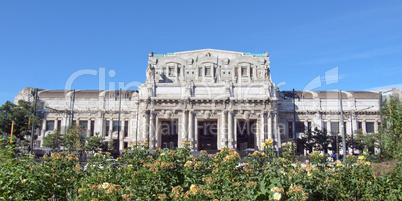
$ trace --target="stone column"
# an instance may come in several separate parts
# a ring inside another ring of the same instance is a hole
[[[54,130],[58,130],[59,129],[58,126],[58,120],[60,120],[56,118],[54,121]]]
[[[42,127],[41,134],[42,137],[45,137],[46,129],[47,120],[45,118],[42,123]]]
[[[266,137],[265,130],[265,112],[262,112],[261,117],[261,128],[260,126],[261,130],[260,137],[260,141],[262,144],[265,140],[265,135]]]
[[[194,125],[193,120],[194,116],[193,115],[193,111],[190,110],[189,113],[188,117],[189,117],[188,123],[188,127],[189,137],[188,139],[190,143],[190,149],[194,150],[194,142],[195,142],[193,123]]]
[[[234,139],[233,122],[233,111],[228,111],[228,148],[233,149],[234,147]]]
[[[187,131],[188,127],[187,122],[188,118],[187,115],[187,111],[183,110],[182,123],[182,127],[181,125],[182,130],[181,134],[182,132],[181,140],[182,138],[182,143],[187,141],[188,140]]]
[[[227,111],[222,111],[221,122],[222,120],[221,125],[221,134],[222,140],[221,140],[222,142],[221,147],[228,147],[228,143],[227,128]]]
[[[124,128],[124,118],[121,118],[120,123],[120,133],[118,141],[119,139],[119,149],[120,151],[124,150],[124,130],[121,128]]]
[[[273,139],[272,135],[273,137],[272,132],[272,126],[273,128],[272,123],[272,112],[271,110],[268,114],[268,123],[266,124],[268,124],[267,128],[268,126],[267,132],[268,130],[267,135],[268,133],[267,139],[273,140],[271,139]]]
[[[366,125],[366,121],[365,118],[362,122],[362,127],[363,133],[367,134],[365,133],[367,133],[366,130],[367,132]]]
[[[143,116],[142,136],[142,140],[144,141],[148,141],[148,137],[149,127],[148,128],[149,117],[148,112],[145,111],[144,115]]]
[[[99,135],[100,136],[104,136],[102,132],[103,130],[103,119],[101,117],[97,117],[95,120],[94,134],[95,133],[97,133],[98,131]]]
[[[276,101],[274,105],[274,113],[272,114],[274,114],[273,118],[274,122],[273,127],[274,129],[273,134],[274,138],[276,141],[276,145],[277,151],[279,151],[281,147],[281,137],[280,130],[278,126],[279,126],[278,123],[278,112],[276,107],[277,107]]]
[[[156,137],[155,139],[155,120],[153,111],[150,111],[150,115],[148,116],[150,116],[149,131],[149,137],[150,141],[149,143],[150,147],[148,148],[153,149],[155,148]]]
[[[352,128],[351,130],[354,134],[355,132],[353,131],[358,130],[358,127],[356,115],[353,113],[352,112],[351,119],[351,126]]]
[[[257,71],[256,66],[254,66],[252,67],[253,73],[253,77],[252,78],[253,80],[257,80]]]
[[[113,131],[112,133],[113,129],[113,120],[112,117],[109,121],[109,130],[106,132],[108,132],[108,136],[109,140],[112,140],[113,138]]]
[[[378,125],[379,120],[377,118],[374,123],[374,132],[377,133],[378,133],[379,128]]]
[[[89,139],[91,133],[91,129],[90,131],[91,127],[91,120],[89,120],[91,119],[87,120],[87,128],[86,135]]]

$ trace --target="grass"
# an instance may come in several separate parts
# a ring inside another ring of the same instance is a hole
[[[373,165],[373,173],[377,176],[386,176],[392,172],[396,167],[398,163],[398,160],[397,160],[393,159],[395,160],[384,161],[371,164]]]

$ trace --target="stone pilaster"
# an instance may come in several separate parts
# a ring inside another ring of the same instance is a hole
[[[227,115],[227,111],[222,111],[221,122],[221,134],[222,140],[221,140],[222,142],[221,147],[228,147],[228,143],[227,126],[227,119],[228,119]]]
[[[234,138],[233,121],[233,111],[229,111],[228,114],[228,148],[232,149],[235,148],[234,145]]]
[[[193,111],[190,110],[189,113],[188,118],[189,116],[188,125],[188,130],[189,136],[188,140],[190,141],[190,147],[193,151],[194,149],[194,140],[195,142],[194,130],[193,126],[194,122],[193,123],[194,119],[194,116]]]
[[[155,148],[156,139],[155,130],[155,119],[153,111],[150,111],[150,115],[148,116],[150,116],[149,131],[149,137],[150,141],[149,143],[150,147],[148,148],[153,149]]]

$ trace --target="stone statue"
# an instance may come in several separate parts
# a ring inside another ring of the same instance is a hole
[[[150,82],[151,82],[155,79],[154,74],[154,69],[151,65],[147,68],[146,72],[147,76],[147,80]]]

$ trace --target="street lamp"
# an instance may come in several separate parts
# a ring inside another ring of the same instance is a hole
[[[369,109],[375,107],[373,106],[369,106],[369,107],[358,110],[353,110],[349,113],[350,117],[351,125],[351,131],[352,147],[352,155],[354,155],[354,134],[353,123],[353,119],[357,119],[356,114],[354,113],[361,111]]]

